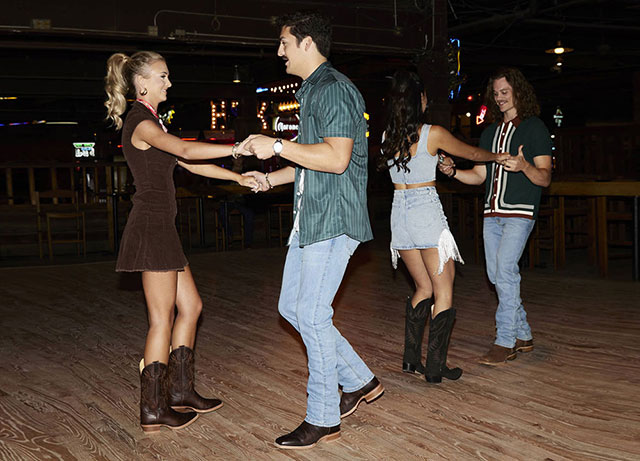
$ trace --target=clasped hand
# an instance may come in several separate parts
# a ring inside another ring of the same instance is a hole
[[[275,139],[264,135],[254,134],[249,136],[237,146],[236,152],[244,156],[249,156],[253,155],[259,159],[264,160],[271,158],[275,155],[273,148]],[[267,180],[266,174],[258,171],[251,171],[241,174],[246,179],[246,182],[254,193],[268,190],[272,187]]]
[[[524,158],[523,149],[523,145],[520,145],[518,149],[518,155],[513,156],[508,153],[502,154],[497,154],[500,158],[496,160],[499,164],[503,165],[505,170],[511,172],[519,172],[525,170],[530,163]]]
[[[249,136],[237,146],[236,152],[242,155],[247,156],[255,155],[258,159],[265,160],[271,158],[274,154],[273,146],[275,139],[264,135],[254,134]]]
[[[507,152],[505,153],[495,154],[495,162],[503,166],[506,171],[513,172],[518,172],[524,170],[529,164],[524,157],[522,144],[518,149],[518,156],[513,156]],[[448,176],[452,175],[455,167],[455,163],[452,158],[441,154],[438,164],[438,169],[444,174]]]

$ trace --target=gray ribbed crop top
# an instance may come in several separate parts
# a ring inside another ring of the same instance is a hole
[[[436,177],[436,168],[438,160],[438,155],[431,155],[427,150],[427,141],[431,125],[425,124],[422,129],[420,135],[417,145],[416,154],[406,163],[411,172],[406,172],[401,167],[399,172],[397,167],[393,165],[392,159],[388,161],[391,179],[394,184],[413,184],[434,181]]]

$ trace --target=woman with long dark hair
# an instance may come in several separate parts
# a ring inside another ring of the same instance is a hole
[[[239,142],[234,147],[186,141],[167,133],[157,113],[159,103],[167,100],[167,91],[171,86],[168,69],[164,58],[155,52],[141,51],[130,56],[120,53],[112,55],[107,62],[107,74],[105,81],[107,116],[122,133],[123,152],[134,178],[135,193],[132,199],[133,205],[123,235],[115,271],[140,272],[147,305],[149,324],[141,373],[140,423],[145,432],[157,431],[162,427],[179,429],[191,424],[200,413],[210,412],[222,406],[221,400],[201,397],[194,389],[194,347],[197,323],[202,309],[202,303],[175,227],[176,203],[173,171],[179,159],[190,160],[209,159],[239,154]],[[201,173],[216,178],[234,180],[243,186],[257,187],[256,180],[213,165],[199,166]],[[120,116],[126,111],[126,98],[129,93],[136,98],[123,123]]]
[[[463,262],[443,211],[435,186],[436,170],[439,149],[459,157],[479,162],[496,161],[499,157],[486,150],[463,143],[442,127],[423,123],[427,102],[425,87],[417,74],[402,70],[394,74],[390,91],[387,98],[387,118],[378,169],[388,169],[395,189],[391,215],[392,240],[391,244],[393,264],[396,268],[398,255],[402,258],[415,284],[415,293],[406,300],[405,343],[403,358],[403,372],[424,374],[429,383],[440,383],[443,377],[454,380],[463,374],[460,368],[449,369],[446,365],[448,344],[456,313],[452,305],[452,294],[455,271],[454,260]],[[428,348],[426,367],[422,365],[422,341],[427,316],[430,317]]]

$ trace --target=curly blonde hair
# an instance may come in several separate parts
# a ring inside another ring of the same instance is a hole
[[[105,78],[105,91],[107,95],[107,100],[103,103],[107,109],[107,115],[106,119],[111,120],[118,130],[122,128],[123,122],[120,116],[126,111],[126,97],[130,92],[135,94],[135,88],[134,79],[137,74],[146,77],[149,73],[149,66],[157,61],[164,61],[164,59],[160,54],[150,51],[141,51],[134,54],[130,57],[122,53],[116,53],[109,57],[107,61],[107,74]]]
[[[535,92],[531,84],[527,81],[522,72],[515,68],[500,68],[491,76],[487,85],[484,98],[488,111],[488,119],[490,122],[502,120],[503,116],[495,100],[493,93],[493,85],[495,81],[501,78],[505,78],[513,90],[514,104],[516,108],[518,116],[523,120],[532,116],[538,116],[540,113],[540,109]]]

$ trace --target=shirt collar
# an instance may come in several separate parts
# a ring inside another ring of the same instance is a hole
[[[512,123],[516,128],[520,125],[521,121],[522,121],[518,115],[515,115],[517,116],[508,122],[502,122],[506,125],[509,125],[507,124]]]
[[[317,83],[325,72],[332,67],[330,61],[324,61],[313,71],[311,75],[304,80],[303,81],[300,88],[296,93],[296,99],[299,101],[301,97],[305,95],[315,83]]]

